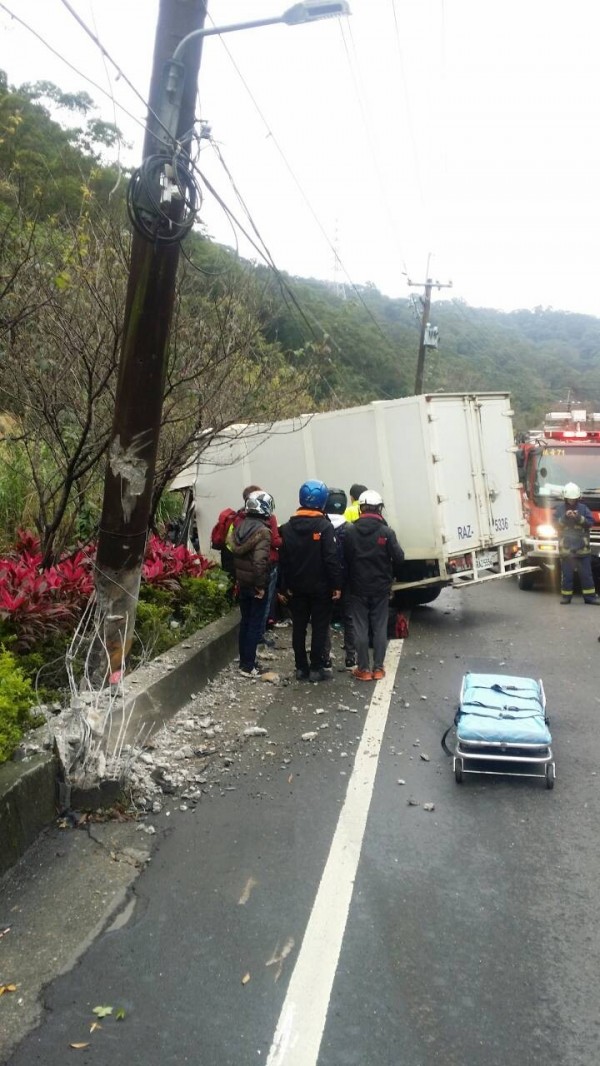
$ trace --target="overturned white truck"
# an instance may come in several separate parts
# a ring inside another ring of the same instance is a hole
[[[256,483],[274,495],[278,520],[285,521],[298,506],[298,488],[306,478],[320,478],[330,487],[347,489],[356,482],[381,492],[385,505],[384,516],[396,532],[406,556],[401,580],[395,584],[398,602],[408,605],[432,602],[444,586],[460,586],[515,574],[521,563],[522,510],[509,394],[504,392],[428,394],[299,417],[269,424],[237,424],[222,432],[174,482],[172,488],[193,487],[200,551],[210,553],[210,531],[221,509],[242,506],[242,488]]]

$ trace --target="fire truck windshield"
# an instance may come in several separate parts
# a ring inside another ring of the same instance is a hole
[[[574,482],[580,487],[584,496],[600,496],[600,445],[568,445],[547,447],[535,454],[533,466],[533,496],[542,503],[547,502],[548,498],[561,499],[564,486],[569,482]]]

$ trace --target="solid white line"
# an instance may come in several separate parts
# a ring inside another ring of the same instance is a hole
[[[369,708],[346,795],[328,857],[281,1012],[266,1066],[316,1066],[344,934],[373,790],[379,755],[391,700],[394,681],[404,641],[389,642],[385,661],[386,677],[377,683]]]

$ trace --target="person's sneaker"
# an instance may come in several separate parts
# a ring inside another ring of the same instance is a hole
[[[309,681],[309,673],[308,669],[296,669],[295,676],[297,681]]]
[[[345,665],[346,669],[354,669],[356,666],[356,657],[352,655],[346,656]]]
[[[585,604],[596,605],[600,605],[600,600],[597,595],[592,597],[586,597],[584,598],[584,602]]]
[[[560,601],[561,606],[562,605],[567,605],[571,604],[572,597],[568,596],[563,596]]]
[[[240,667],[239,670],[240,675],[249,678],[255,678],[260,676],[266,672],[265,668],[259,665],[256,665],[250,670]]]
[[[316,683],[331,680],[332,678],[332,672],[331,668],[319,667],[321,668],[311,668],[309,674],[309,682]]]
[[[374,668],[372,675],[373,680],[377,681],[383,679],[385,676],[385,671],[383,667],[379,668]]]
[[[258,643],[259,647],[263,646],[272,649],[276,648],[276,644],[275,640],[271,637],[264,636]]]
[[[352,670],[352,676],[359,680],[364,681],[373,681],[373,675],[371,671],[361,669],[357,667]]]

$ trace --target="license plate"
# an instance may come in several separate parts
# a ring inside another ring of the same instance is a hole
[[[481,553],[476,555],[476,564],[478,569],[490,569],[497,565],[498,561],[498,556],[494,553]]]

